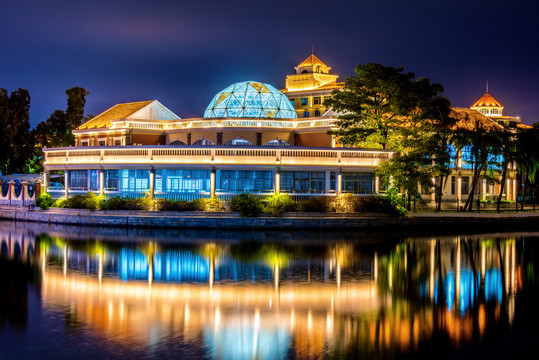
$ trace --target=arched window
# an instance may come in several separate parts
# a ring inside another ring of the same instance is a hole
[[[172,142],[168,145],[180,146],[179,145],[185,146],[187,144],[180,140],[176,140]]]
[[[205,139],[202,138],[194,142],[193,145],[198,146],[202,145],[205,146],[211,145],[215,145],[212,141]]]
[[[279,139],[275,139],[270,141],[263,145],[268,146],[291,146],[289,143],[283,140]]]
[[[498,110],[496,109],[492,109],[491,112],[491,114],[498,114]]]
[[[237,138],[226,142],[224,145],[227,146],[248,146],[255,145],[247,140],[239,138]]]

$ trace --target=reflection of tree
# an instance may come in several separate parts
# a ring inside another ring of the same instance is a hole
[[[39,280],[39,272],[33,261],[24,263],[16,259],[10,260],[1,255],[0,262],[0,329],[7,325],[20,330],[26,329],[28,318],[28,292],[29,286],[38,288],[37,284]]]

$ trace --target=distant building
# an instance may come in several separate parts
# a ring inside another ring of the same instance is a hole
[[[281,90],[291,101],[297,113],[297,118],[328,116],[328,107],[324,102],[331,97],[331,92],[336,89],[343,89],[344,82],[337,82],[338,75],[330,74],[330,68],[312,53],[308,58],[301,63],[295,68],[296,74],[286,75],[286,88]]]

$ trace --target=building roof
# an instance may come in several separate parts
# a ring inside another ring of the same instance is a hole
[[[77,128],[80,129],[86,129],[93,128],[110,127],[112,124],[112,120],[122,119],[127,117],[131,115],[145,107],[153,102],[154,100],[148,101],[134,102],[130,103],[118,104],[112,107]]]
[[[533,126],[525,124],[518,123],[517,125],[516,125],[518,129],[533,129]]]
[[[471,131],[482,128],[487,131],[495,131],[502,130],[503,126],[499,124],[495,121],[475,110],[470,109],[466,108],[451,108],[450,116],[453,118],[458,119],[453,129],[456,130],[467,130]]]
[[[485,93],[480,99],[476,101],[472,107],[502,107],[502,105],[488,93]]]
[[[204,118],[228,117],[249,118],[297,118],[297,114],[289,99],[281,92],[269,84],[253,81],[247,81],[233,84],[216,94],[205,111]]]
[[[310,55],[310,56],[297,66],[300,67],[306,67],[311,66],[318,65],[326,67],[328,66],[324,63],[313,54]]]

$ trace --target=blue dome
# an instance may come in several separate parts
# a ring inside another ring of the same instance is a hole
[[[264,118],[297,118],[297,114],[289,99],[282,93],[271,85],[259,82],[251,81],[245,81],[231,85],[215,95],[205,111],[204,118],[225,117]]]

